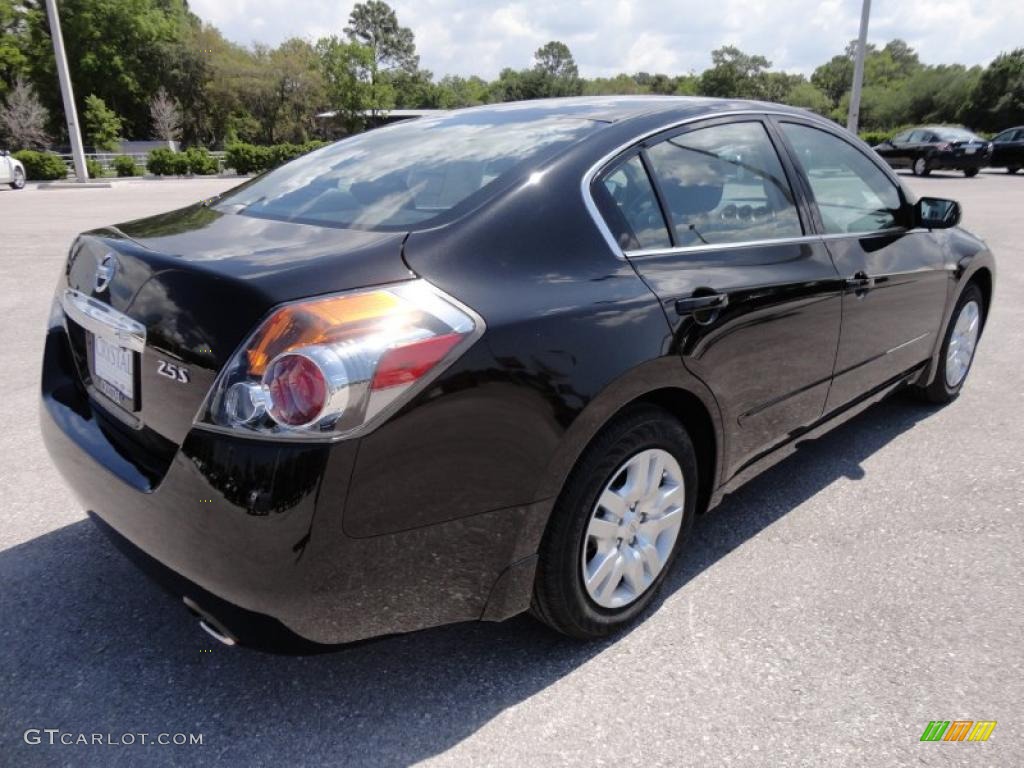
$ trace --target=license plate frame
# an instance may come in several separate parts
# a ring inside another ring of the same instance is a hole
[[[974,155],[977,151],[978,147],[974,145],[967,145],[964,150],[966,155]]]
[[[100,393],[120,407],[130,412],[138,412],[139,389],[139,354],[110,338],[91,332],[87,332],[88,359],[93,387]]]

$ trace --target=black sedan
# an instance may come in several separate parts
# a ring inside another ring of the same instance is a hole
[[[960,170],[968,177],[976,176],[980,169],[988,165],[992,157],[992,143],[963,128],[947,126],[925,126],[902,132],[873,148],[894,168],[909,168],[916,176],[927,176],[934,170]]]
[[[992,141],[993,151],[990,166],[998,168],[1005,168],[1009,174],[1016,174],[1024,165],[1024,126],[1004,130],[996,135]]]
[[[208,632],[227,643],[315,648],[463,620],[500,620],[527,610],[560,631],[583,639],[605,635],[635,618],[648,606],[689,536],[693,520],[744,481],[895,390],[908,388],[933,404],[951,402],[964,384],[991,304],[995,263],[983,243],[957,226],[961,211],[954,201],[914,197],[868,147],[838,127],[801,110],[745,102],[679,98],[609,98],[539,101],[456,111],[368,132],[309,154],[210,200],[174,212],[82,234],[73,243],[52,304],[42,372],[42,428],[51,456],[94,520],[127,552],[183,599]]]

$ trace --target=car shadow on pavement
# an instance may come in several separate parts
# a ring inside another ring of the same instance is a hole
[[[3,647],[0,653],[0,749],[17,765],[67,764],[96,765],[136,764],[144,753],[146,765],[191,764],[405,765],[437,755],[465,739],[506,710],[536,695],[623,638],[588,644],[562,639],[524,615],[500,624],[462,624],[355,645],[319,656],[284,657],[219,646],[202,633],[179,602],[143,578],[89,521],[81,521],[0,553],[0,612]],[[678,562],[659,600],[686,589],[687,582],[840,477],[863,478],[862,461],[935,410],[898,397],[875,406],[831,434],[816,440],[727,498],[717,510],[697,521],[691,547]],[[55,728],[74,734],[202,733],[203,746],[72,746],[24,743],[23,732],[31,728]]]

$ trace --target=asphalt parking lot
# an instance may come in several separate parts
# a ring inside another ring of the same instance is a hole
[[[965,208],[965,226],[986,239],[998,259],[995,306],[964,394],[946,409],[927,408],[901,397],[884,402],[747,485],[698,523],[693,546],[677,565],[655,610],[633,631],[603,643],[584,645],[559,638],[524,616],[502,624],[461,625],[371,642],[317,657],[287,658],[212,645],[179,603],[147,582],[86,519],[47,458],[37,430],[38,366],[50,297],[71,238],[80,230],[176,207],[215,194],[233,180],[115,182],[110,189],[0,191],[0,365],[6,390],[0,439],[0,765],[405,765],[806,765],[1024,765],[1024,382],[1024,177],[986,172],[973,180],[951,173],[907,180],[919,193],[958,198]],[[203,746],[27,746],[22,735],[30,727],[76,733],[202,733]],[[930,720],[998,720],[987,743],[920,743],[919,737]]]

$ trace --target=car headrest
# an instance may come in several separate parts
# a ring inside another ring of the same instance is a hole
[[[673,214],[690,215],[706,213],[715,209],[723,198],[723,185],[693,184],[682,184],[670,178],[662,180],[661,187],[668,207]]]

